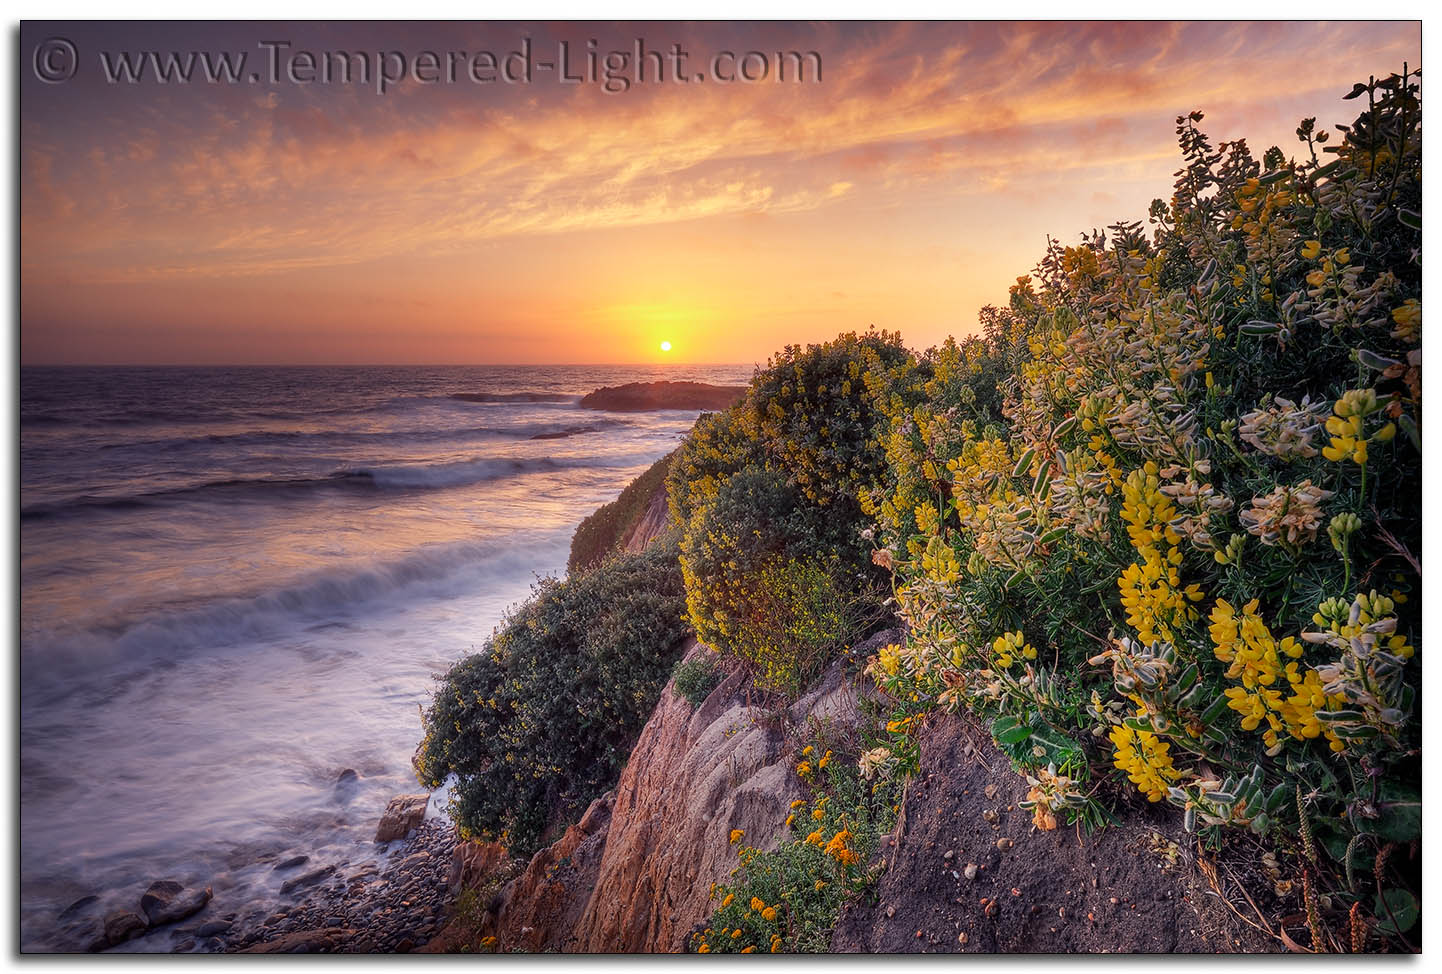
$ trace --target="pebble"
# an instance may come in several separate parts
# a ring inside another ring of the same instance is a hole
[[[1013,847],[1013,841],[1009,838],[1004,837],[997,840],[996,844],[996,848],[1001,851],[1006,851]]]
[[[971,862],[964,867],[963,874],[967,880],[974,880],[978,873],[978,864]]]
[[[346,878],[338,874],[343,863],[316,870],[289,882],[291,894],[300,901],[267,914],[264,910],[233,926],[229,934],[207,942],[205,949],[233,952],[297,931],[351,928],[361,931],[354,940],[326,951],[406,952],[422,946],[434,934],[452,903],[446,883],[455,836],[451,824],[442,818],[424,821],[410,836],[394,845],[395,853],[380,866],[368,862],[353,869]],[[305,953],[322,949],[304,943]]]

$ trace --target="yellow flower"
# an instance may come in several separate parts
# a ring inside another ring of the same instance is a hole
[[[762,918],[768,922],[774,922],[778,915],[776,907],[771,906],[763,909],[761,912]]]
[[[797,799],[792,802],[790,806],[793,810],[803,807],[806,803],[804,799]]]
[[[703,942],[698,948],[697,953],[707,953],[711,952],[711,948],[707,943]]]
[[[1166,794],[1167,787],[1180,776],[1169,755],[1169,745],[1153,733],[1133,730],[1125,725],[1119,725],[1112,728],[1109,736],[1114,746],[1115,766],[1128,774],[1129,778],[1150,801],[1157,802]]]
[[[1319,256],[1321,251],[1321,243],[1317,240],[1309,240],[1304,243],[1301,251],[1301,255],[1304,259],[1313,260]]]
[[[832,752],[828,749],[822,758],[817,762],[817,770],[824,770],[830,762],[832,757]]]
[[[827,885],[824,881],[820,880],[815,880],[814,891],[819,892]]]
[[[814,751],[813,746],[807,745],[801,752],[803,757],[810,756]]]
[[[808,777],[812,772],[812,767],[810,763],[806,761],[803,761],[797,764],[796,769],[798,775],[803,778]]]
[[[729,840],[731,844],[735,844],[739,842],[744,835],[744,830],[738,829],[733,829],[730,833],[730,838]]]
[[[819,828],[806,837],[805,844],[821,846],[825,843],[822,831]]]
[[[814,820],[821,821],[824,817],[824,809],[818,807],[818,808],[813,811],[811,816]]]
[[[755,952],[756,948],[755,945],[748,945],[740,951],[742,954]]]
[[[734,893],[728,893],[722,902],[722,907],[729,907],[735,898]]]
[[[785,826],[789,827],[793,824],[795,819],[795,815],[791,814],[786,818],[785,822]]]
[[[764,909],[766,905],[765,902],[758,897],[753,897],[750,902],[750,908],[755,911],[759,911]]]

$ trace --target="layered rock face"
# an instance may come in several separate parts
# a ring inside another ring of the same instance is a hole
[[[500,893],[483,932],[498,937],[497,950],[555,950],[589,952],[664,952],[682,949],[687,935],[711,913],[710,885],[728,880],[737,860],[730,833],[742,829],[747,845],[774,849],[791,802],[804,794],[793,767],[794,750],[812,720],[854,725],[859,720],[858,689],[837,664],[797,703],[786,709],[748,690],[749,678],[733,672],[696,708],[668,684],[613,793],[594,803],[580,822],[551,847],[537,854],[525,872]],[[711,655],[706,647],[692,644],[686,659]]]
[[[1230,915],[1208,888],[1175,816],[1148,808],[1091,837],[1071,827],[1038,832],[1021,804],[1028,787],[977,720],[967,715],[940,718],[921,730],[922,768],[907,790],[894,838],[879,851],[885,866],[874,892],[843,909],[831,945],[838,952],[981,951],[985,952],[1252,951],[1275,947]],[[793,769],[797,749],[822,722],[843,733],[861,724],[860,694],[871,692],[869,679],[848,676],[835,663],[804,698],[786,709],[747,690],[749,679],[733,672],[696,708],[668,684],[614,791],[593,803],[585,815],[494,898],[480,928],[433,942],[429,950],[448,950],[494,935],[497,951],[676,952],[712,912],[711,885],[728,881],[737,861],[731,830],[744,830],[746,845],[774,850],[791,801],[805,792]],[[902,634],[888,631],[856,649],[860,658]],[[685,658],[709,656],[707,648],[693,643]],[[473,842],[476,862],[496,858]]]

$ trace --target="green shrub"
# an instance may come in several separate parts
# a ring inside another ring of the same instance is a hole
[[[645,514],[655,493],[664,488],[675,455],[675,451],[659,460],[629,484],[614,501],[604,505],[582,521],[573,536],[568,563],[568,572],[582,571],[595,566],[609,554],[620,547]]]
[[[417,763],[419,780],[433,789],[455,774],[450,813],[465,834],[504,842],[514,856],[530,855],[553,817],[575,815],[616,780],[677,659],[685,636],[683,591],[675,544],[655,544],[640,554],[615,556],[594,569],[566,580],[543,580],[529,600],[512,611],[482,652],[461,660],[445,675],[423,720],[425,733]]]
[[[787,347],[755,375],[744,399],[727,412],[703,417],[678,453],[667,483],[671,509],[685,529],[681,549],[691,621],[704,642],[756,665],[762,683],[795,694],[836,651],[865,635],[865,624],[879,617],[884,571],[873,565],[862,498],[884,479],[883,416],[876,391],[913,360],[896,335],[873,331],[864,335],[846,334],[821,345]]]
[[[723,675],[715,666],[705,659],[693,659],[678,663],[672,673],[676,689],[695,707],[699,707],[711,693],[722,681]]]
[[[752,468],[734,475],[721,486],[715,498],[694,513],[681,542],[681,562],[690,617],[700,640],[752,663],[762,684],[794,695],[802,690],[823,665],[861,631],[876,600],[858,577],[858,564],[843,555],[857,546],[847,535],[852,526],[808,502],[779,472]]]

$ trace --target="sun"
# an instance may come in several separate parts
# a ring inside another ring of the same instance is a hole
[[[672,347],[671,342],[667,341],[662,341],[659,347],[662,352],[667,352],[671,351]]]

